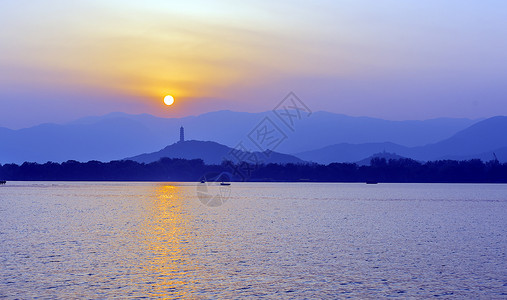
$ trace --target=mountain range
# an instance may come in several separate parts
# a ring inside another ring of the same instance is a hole
[[[357,162],[379,152],[388,152],[419,160],[480,158],[486,160],[492,159],[494,151],[500,161],[507,161],[507,144],[505,132],[507,128],[507,117],[498,117],[482,120],[444,118],[419,121],[391,121],[374,118],[348,116],[326,112],[314,112],[310,116],[295,120],[294,128],[289,128],[272,112],[251,113],[227,111],[219,111],[181,118],[161,118],[146,114],[134,115],[122,113],[112,113],[104,116],[88,117],[64,124],[45,124],[18,130],[0,128],[0,163],[21,163],[26,161],[43,163],[49,161],[60,162],[68,160],[87,161],[92,160],[107,161],[128,158],[143,160],[161,154],[186,158],[191,153],[208,162],[217,162],[218,157],[241,143],[246,147],[245,153],[262,153],[249,138],[254,129],[266,119],[275,124],[286,137],[273,151],[274,158],[268,162],[309,161],[322,163],[339,162]],[[186,138],[195,142],[178,145],[179,127],[184,125]],[[219,154],[208,158],[205,154],[216,148]],[[197,144],[197,140],[216,143]],[[197,149],[182,148],[193,144]]]
[[[495,159],[495,154],[500,162],[507,162],[507,117],[503,116],[497,116],[479,122],[465,129],[458,132],[450,137],[439,142],[416,147],[408,147],[389,142],[383,143],[373,143],[355,144],[341,143],[310,151],[302,152],[295,155],[304,160],[325,164],[338,161],[345,162],[356,162],[364,158],[373,153],[384,152],[396,153],[397,155],[422,161],[448,159],[461,160],[477,158],[487,161]]]

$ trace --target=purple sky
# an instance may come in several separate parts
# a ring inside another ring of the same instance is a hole
[[[0,6],[0,127],[21,128],[45,122],[66,122],[83,116],[105,114],[109,112],[148,113],[164,117],[193,115],[224,109],[253,112],[271,110],[290,90],[294,92],[314,110],[324,110],[338,113],[394,119],[423,119],[439,117],[466,117],[471,118],[507,115],[507,1],[396,1],[392,0],[322,1],[217,1],[212,5],[205,1],[74,1],[52,0],[41,2],[6,0]],[[170,108],[161,102],[166,94],[174,95],[176,102]]]

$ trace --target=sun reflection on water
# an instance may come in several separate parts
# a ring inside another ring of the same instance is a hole
[[[146,259],[143,263],[143,268],[146,273],[151,275],[151,282],[145,282],[151,286],[150,297],[184,297],[189,295],[195,283],[189,275],[197,270],[198,266],[197,258],[191,249],[195,235],[191,229],[192,217],[188,208],[188,203],[184,188],[171,185],[165,185],[157,188],[151,199],[150,206],[145,221],[140,229],[140,237],[146,251],[145,255]]]

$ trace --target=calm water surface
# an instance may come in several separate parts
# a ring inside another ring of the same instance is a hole
[[[291,184],[233,183],[227,193],[228,199],[222,206],[210,207],[202,204],[196,192],[196,183],[112,183],[12,182],[0,187],[0,298],[119,298],[134,297],[167,298],[179,297],[194,298],[329,298],[430,297],[507,299],[507,185],[387,184],[372,185],[358,184]]]

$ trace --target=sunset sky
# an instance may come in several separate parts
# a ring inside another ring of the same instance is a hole
[[[507,113],[507,1],[434,0],[416,1],[383,0],[275,1],[202,1],[48,0],[44,1],[2,0],[0,7],[0,127],[19,128],[47,122],[59,123],[90,115],[102,115],[110,112],[147,113],[167,117],[184,116],[225,109],[254,112],[271,110],[289,91],[293,91],[313,110],[323,110],[357,116],[370,116],[396,120],[444,117],[487,117]],[[163,97],[168,94],[175,96],[175,105],[164,106]]]

